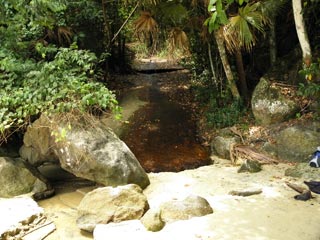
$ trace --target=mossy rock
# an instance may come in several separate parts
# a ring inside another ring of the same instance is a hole
[[[296,167],[286,169],[285,174],[285,176],[290,176],[290,177],[307,179],[314,180],[320,180],[320,168],[318,168],[310,167],[308,163],[300,163],[295,166]]]
[[[256,161],[249,160],[245,160],[243,164],[242,164],[238,170],[238,173],[246,172],[253,173],[260,172],[262,169],[262,167],[260,163]]]

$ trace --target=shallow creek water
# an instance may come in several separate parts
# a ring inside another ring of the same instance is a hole
[[[175,172],[187,169],[190,169],[209,164],[210,162],[207,150],[197,141],[196,132],[196,124],[192,118],[191,111],[174,101],[170,100],[168,96],[165,92],[161,91],[160,84],[165,84],[165,82],[161,82],[162,74],[140,74],[140,85],[135,87],[135,94],[138,100],[146,102],[144,106],[135,111],[129,119],[129,123],[125,131],[120,136],[122,140],[126,143],[136,156],[144,169],[148,172],[156,172],[171,171]],[[171,77],[177,76],[176,75],[164,75]]]

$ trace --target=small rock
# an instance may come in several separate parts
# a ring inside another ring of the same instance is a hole
[[[151,209],[147,211],[144,216],[140,219],[142,223],[148,231],[156,232],[161,230],[165,225],[165,222],[162,220],[161,215],[159,210],[155,210]]]
[[[198,217],[207,215],[213,213],[213,210],[207,200],[199,196],[189,196],[183,200],[174,200],[163,203],[160,207],[161,213],[161,218],[166,222],[171,222],[179,220],[185,220],[189,219],[193,217]]]
[[[259,162],[250,160],[245,160],[238,170],[238,173],[247,172],[254,173],[258,172],[262,170],[261,164]]]

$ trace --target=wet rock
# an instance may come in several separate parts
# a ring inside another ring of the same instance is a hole
[[[43,191],[43,183],[38,180],[32,174],[28,169],[26,169],[21,159],[17,158],[0,157],[0,197],[11,197],[23,194],[29,193],[34,190],[39,191]]]
[[[250,160],[245,160],[241,165],[239,169],[238,168],[238,173],[247,172],[254,173],[258,172],[262,170],[261,164],[259,162]]]
[[[252,104],[252,111],[256,121],[262,125],[267,125],[282,122],[288,119],[293,116],[298,112],[299,108],[298,104],[289,98],[281,92],[281,88],[273,85],[269,80],[265,78],[261,78],[253,93],[251,104]]]
[[[85,195],[78,207],[78,213],[77,224],[80,229],[92,232],[96,225],[100,223],[100,224],[112,222],[119,222],[127,220],[140,219],[149,208],[148,202],[146,196],[142,194],[142,189],[138,186],[134,184],[116,187],[105,187],[94,190]]]
[[[213,213],[213,210],[207,200],[203,198],[198,196],[193,196],[191,195],[189,196],[183,200],[174,200],[163,203],[160,207],[161,214],[161,218],[166,222],[171,222],[179,220],[185,220],[189,219],[193,217],[198,217],[207,215]]]
[[[290,176],[296,178],[301,178],[305,179],[316,180],[320,178],[320,168],[318,168],[310,167],[308,163],[300,163],[295,166],[296,167],[286,169],[285,172],[285,176]]]
[[[156,232],[161,230],[165,225],[165,222],[162,220],[161,215],[159,210],[149,209],[151,210],[148,210],[140,220],[141,220],[141,222],[148,231]]]
[[[93,122],[87,122],[81,119],[69,124],[65,123],[57,116],[49,118],[43,115],[30,126],[29,126],[24,138],[24,145],[19,152],[23,158],[35,166],[47,161],[58,161],[62,168],[78,177],[84,178],[107,186],[115,186],[133,183],[138,185],[143,188],[149,185],[149,179],[146,173],[139,163],[137,159],[124,142],[119,139],[111,130],[100,122]]]
[[[1,215],[0,222],[0,239],[9,240],[20,239],[30,230],[35,226],[42,222],[45,218],[43,209],[39,207],[35,201],[30,198],[14,198],[10,199],[0,199],[0,211]],[[42,239],[41,237],[36,239]]]

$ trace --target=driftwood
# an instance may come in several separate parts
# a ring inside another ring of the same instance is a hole
[[[32,229],[26,233],[24,235],[22,238],[24,240],[36,240],[34,239],[40,240],[44,239],[56,229],[55,224],[51,221],[46,221],[46,222],[38,226],[36,226]]]
[[[285,181],[287,182],[285,182],[287,186],[299,193],[303,193],[306,189],[307,191],[307,189],[296,184],[292,183]]]
[[[231,144],[230,147],[230,158],[233,164],[236,164],[238,158],[242,158],[254,161],[256,161],[262,164],[278,164],[280,161],[269,156],[265,154],[259,152],[254,148],[250,146],[241,144]]]
[[[312,198],[313,198],[313,197],[310,190],[307,189],[296,184],[288,182],[285,182],[287,186],[299,193],[301,194],[294,196],[295,199],[298,200],[306,201]]]
[[[262,189],[254,189],[252,190],[249,189],[245,190],[239,190],[241,191],[234,190],[229,192],[230,195],[238,196],[242,196],[245,197],[258,194],[262,193]]]

